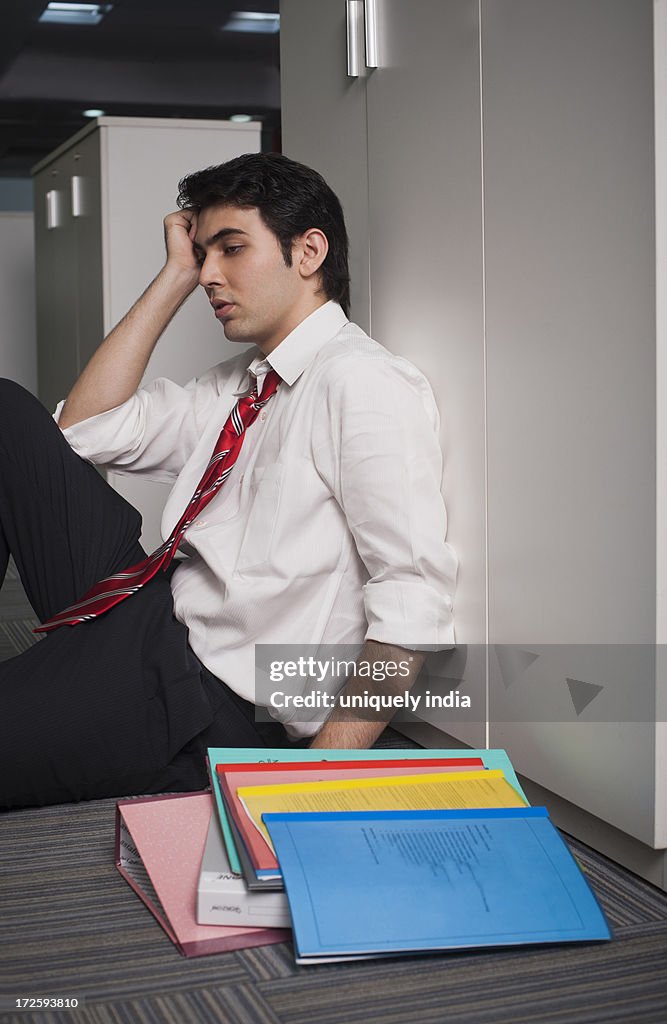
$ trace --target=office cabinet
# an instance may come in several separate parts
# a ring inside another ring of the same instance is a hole
[[[350,234],[353,319],[393,352],[412,360],[432,382],[441,413],[441,441],[446,454],[444,490],[449,522],[448,535],[467,554],[461,565],[457,594],[457,639],[467,650],[464,685],[483,720],[459,722],[451,727],[460,739],[480,747],[485,738],[485,690],[480,664],[484,634],[484,390],[482,333],[481,176],[479,153],[479,53],[476,6],[465,0],[423,0],[415,5],[392,0],[378,8],[383,67],[371,72],[360,53],[358,77],[348,77],[346,4],[335,1],[314,5],[307,0],[283,0],[281,7],[281,69],[283,148],[286,155],[319,168],[342,201]],[[430,658],[428,671],[435,677],[461,675],[461,654]],[[347,10],[354,19],[362,6],[352,0]],[[318,41],[331,38],[331,47]]]
[[[347,77],[344,5],[282,0],[283,151],[320,169],[346,201],[364,202],[351,231],[357,266],[368,262],[368,324],[377,340],[421,366],[434,386],[442,414],[449,535],[462,563],[455,607],[459,652],[442,656],[434,678],[459,678],[482,709],[480,726],[425,714],[426,721],[466,742],[505,746],[520,773],[649,848],[667,847],[662,649],[665,633],[664,385],[664,204],[666,4],[617,0],[414,0],[349,0],[350,21],[367,16],[357,35],[375,34],[378,66]],[[299,86],[299,55],[318,48],[320,6],[338,21],[338,79],[333,87],[330,52],[320,93],[315,81],[304,109]],[[339,153],[329,162],[328,124],[343,140],[352,96],[362,112],[349,130],[352,140],[365,125],[365,138],[347,170]],[[664,861],[653,879],[665,884]]]
[[[65,396],[102,339],[123,316],[158,271],[164,260],[162,218],[176,208],[177,182],[187,173],[260,149],[261,125],[212,121],[100,117],[34,168],[37,293],[38,383],[40,400],[51,410]],[[165,376],[182,383],[237,351],[225,338],[202,295],[194,294],[169,326],[150,360],[145,379]],[[150,549],[159,543],[159,522],[167,487],[110,472],[108,480],[143,512],[144,520],[143,542]]]
[[[664,813],[667,807],[657,764],[656,709],[661,681],[656,657],[659,562],[656,527],[667,510],[656,505],[658,404],[667,400],[655,385],[659,340],[656,329],[654,30],[652,3],[590,2],[568,5],[501,0],[482,5],[488,454],[489,618],[490,656],[490,742],[511,749],[522,771],[538,782],[651,846],[667,847]],[[516,664],[503,667],[508,651]]]

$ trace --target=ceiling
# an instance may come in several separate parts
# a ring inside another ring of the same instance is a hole
[[[279,148],[280,109],[279,36],[221,31],[231,12],[246,10],[278,13],[278,0],[113,0],[112,8],[97,26],[46,24],[37,21],[48,0],[2,0],[0,47],[0,178],[29,177],[30,168],[88,122],[81,111],[98,107],[111,116],[226,118],[235,113],[250,113],[264,122],[264,148]]]

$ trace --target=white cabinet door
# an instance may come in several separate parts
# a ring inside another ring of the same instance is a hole
[[[507,748],[518,771],[644,841],[653,842],[655,755],[653,650],[656,612],[655,397],[655,297],[652,3],[648,0],[628,3],[594,0],[566,6],[550,0],[483,0],[482,21],[487,372],[489,592],[490,661],[490,744]]]
[[[454,613],[459,651],[430,657],[419,691],[446,692],[463,676],[460,692],[471,697],[471,712],[419,710],[421,717],[476,747],[484,744],[486,713],[485,686],[485,593],[484,348],[482,272],[482,192],[481,181],[478,4],[469,0],[412,0],[386,0],[378,5],[379,66],[367,79],[368,153],[372,334],[392,351],[414,362],[426,375],[434,390],[441,414],[441,443],[446,456],[443,489],[448,512],[448,537],[461,561]]]
[[[64,145],[41,168],[35,177],[38,301],[39,389],[41,399],[51,411],[66,394],[103,338],[124,315],[162,265],[164,258],[162,218],[175,209],[179,179],[189,172],[260,149],[260,125],[209,121],[104,117]],[[227,341],[202,294],[194,294],[165,331],[148,365],[146,380],[163,375],[181,384],[240,350]],[[160,520],[169,487],[139,477],[108,473],[109,482],[142,512],[144,523],[142,541],[149,551],[160,544]]]
[[[342,203],[350,240],[351,300],[351,318],[368,332],[370,322],[368,223],[368,171],[366,147],[366,78],[348,78],[346,54],[347,39],[346,6],[343,0],[281,0],[281,72],[282,148],[285,155],[316,169],[323,175]]]
[[[478,8],[474,0],[415,0],[382,0],[377,4],[380,67],[355,78],[347,77],[345,4],[338,1],[284,0],[281,4],[281,69],[284,153],[319,169],[342,200],[351,240],[353,318],[390,350],[413,361],[430,379],[440,408],[446,462],[444,488],[449,517],[449,537],[462,561],[456,601],[458,651],[430,657],[418,692],[449,690],[464,679],[461,690],[473,699],[473,713],[464,721],[446,711],[424,712],[428,720],[478,747],[485,738],[485,640],[484,435],[481,188]]]
[[[70,207],[76,242],[77,270],[77,299],[76,303],[77,323],[78,373],[82,370],[98,346],[105,333],[103,278],[102,178],[102,174],[99,132],[94,132],[81,140],[67,154],[69,178]],[[62,393],[57,398],[65,397]]]
[[[154,119],[105,118],[100,121],[103,182],[102,186],[105,332],[118,322],[162,265],[164,258],[162,218],[175,209],[179,180],[186,174],[260,149],[260,125]],[[214,365],[238,353],[240,347],[227,341],[201,289],[197,288],[164,333],[149,362],[144,380],[148,381],[163,376],[182,384]],[[170,486],[131,475],[108,474],[112,485],[143,513],[142,544],[149,551],[161,544],[161,516]]]
[[[65,152],[38,173],[34,181],[37,333],[38,397],[52,413],[58,400],[68,392],[79,373],[78,316],[78,263],[76,227],[71,214],[70,184],[71,178],[71,159]]]

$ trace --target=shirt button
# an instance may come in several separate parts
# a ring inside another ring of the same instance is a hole
[[[267,420],[266,419],[266,415],[267,415],[265,411],[262,411],[260,415],[260,419],[263,421]]]

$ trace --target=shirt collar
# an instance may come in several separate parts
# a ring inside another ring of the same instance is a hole
[[[329,342],[349,320],[338,303],[330,300],[308,316],[266,357],[260,352],[250,363],[247,369],[249,373],[259,378],[263,377],[272,367],[286,384],[293,385],[323,346]],[[242,394],[247,388],[247,378],[245,378],[236,394]]]

